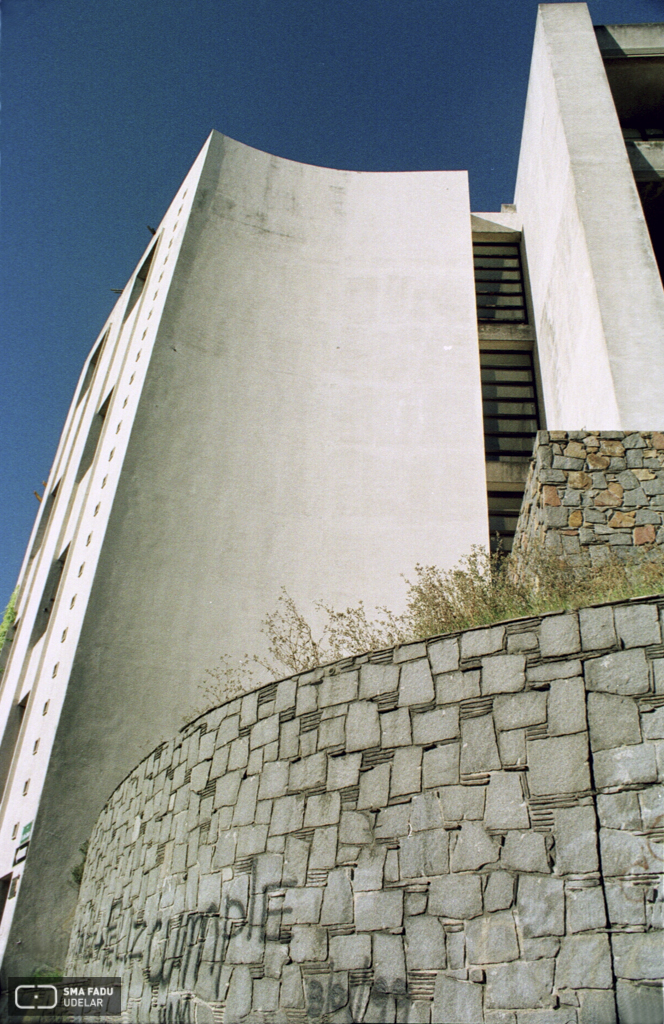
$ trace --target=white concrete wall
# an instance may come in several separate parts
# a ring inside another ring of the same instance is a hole
[[[317,597],[342,606],[362,600],[399,609],[406,591],[400,576],[419,562],[450,566],[475,543],[488,542],[478,351],[467,182],[465,173],[361,174],[308,167],[277,159],[214,134],[189,178],[194,187],[180,213],[186,181],[159,229],[159,245],[142,300],[118,334],[117,317],[84,412],[73,412],[48,488],[63,474],[59,502],[36,568],[26,569],[21,631],[14,646],[3,697],[7,710],[20,691],[32,694],[0,823],[0,877],[11,868],[13,823],[37,819],[19,893],[2,920],[0,943],[9,941],[5,966],[15,973],[58,962],[66,947],[68,915],[76,898],[69,875],[104,799],[159,737],[171,735],[202,699],[199,685],[222,653],[260,652],[259,625],[285,586],[305,611]],[[49,564],[70,543],[65,573],[37,663],[25,659],[31,622]],[[72,481],[90,421],[113,385],[115,389],[95,462],[74,499]],[[32,772],[28,803],[20,791],[27,772]],[[32,743],[41,735],[38,760],[31,760]],[[132,282],[117,306],[120,319]]]
[[[536,324],[548,426],[552,429],[646,429],[664,419],[664,293],[599,50],[586,4],[540,4],[533,55],[515,199],[523,224]]]

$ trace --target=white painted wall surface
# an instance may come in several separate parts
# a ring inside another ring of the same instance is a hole
[[[599,50],[586,4],[541,4],[538,15],[515,198],[523,224],[537,330],[548,426],[553,429],[646,429],[664,419],[664,293]]]

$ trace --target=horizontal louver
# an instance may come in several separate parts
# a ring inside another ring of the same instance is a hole
[[[520,254],[518,243],[493,243],[477,242],[473,244],[478,321],[526,323],[526,316]]]

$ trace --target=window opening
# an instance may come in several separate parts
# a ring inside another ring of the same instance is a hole
[[[103,404],[93,418],[83,450],[76,477],[76,484],[78,484],[88,471],[93,461],[101,435],[103,426],[110,404],[113,392],[111,391]]]
[[[539,420],[532,351],[506,350],[499,351],[480,351],[481,382],[483,407],[486,461],[516,461],[527,460],[531,456]]]
[[[32,561],[40,549],[53,509],[59,486],[59,482],[41,505],[41,514],[34,542],[30,553],[29,560]]]
[[[12,877],[11,873],[0,879],[0,920],[1,922],[9,894]]]
[[[29,697],[28,693],[20,703],[13,704],[8,716],[4,734],[0,743],[0,792],[4,790],[21,729]]]
[[[127,320],[138,301],[144,289],[154,254],[157,248],[155,244],[150,251],[136,275],[124,315],[123,319],[123,323]]]
[[[86,369],[85,374],[77,400],[77,408],[89,389],[104,345],[108,337],[109,329],[94,350],[88,362]]]
[[[478,321],[485,322],[527,323],[527,316],[524,298],[523,279],[519,242],[473,242],[473,248]]]
[[[49,571],[38,610],[36,615],[31,638],[31,646],[33,647],[45,632],[53,609],[67,558],[69,547],[67,547],[61,556],[53,562]]]

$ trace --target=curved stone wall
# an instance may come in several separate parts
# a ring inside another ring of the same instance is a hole
[[[485,1022],[493,1024],[581,1024],[661,1020],[662,889],[664,688],[663,600],[651,598],[482,628],[352,659],[274,683],[205,714],[145,759],[109,798],[91,838],[67,965],[70,975],[122,976],[124,1017],[129,1021],[289,1024],[324,1022]]]

